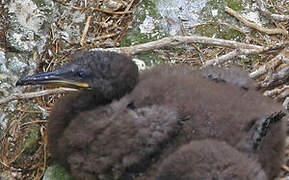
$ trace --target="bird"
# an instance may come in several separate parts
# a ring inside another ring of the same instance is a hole
[[[115,52],[99,51],[89,51],[75,54],[71,61],[53,71],[23,77],[16,81],[16,85],[54,84],[80,89],[78,92],[72,92],[58,101],[50,114],[47,127],[49,148],[53,158],[69,170],[78,179],[158,179],[158,169],[178,151],[182,152],[188,144],[209,139],[226,143],[229,148],[233,148],[232,153],[239,152],[241,159],[248,159],[256,164],[256,170],[260,166],[269,180],[278,175],[284,157],[285,135],[284,117],[285,113],[281,111],[281,105],[268,98],[262,96],[253,80],[249,79],[246,73],[236,68],[227,69],[217,68],[211,68],[195,70],[187,65],[174,65],[164,64],[153,67],[139,74],[137,67],[130,57]],[[204,142],[204,147],[208,146],[208,142]]]
[[[167,158],[163,162],[158,171],[156,177],[157,180],[173,180],[180,179],[184,180],[197,179],[208,179],[215,180],[219,179],[242,180],[254,179],[255,180],[264,180],[268,179],[265,173],[262,169],[260,164],[255,160],[250,159],[247,155],[237,150],[233,147],[229,145],[225,142],[211,139],[204,139],[206,140],[193,141],[183,146],[177,151],[173,153]]]

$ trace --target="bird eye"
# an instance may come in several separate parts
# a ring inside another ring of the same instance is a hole
[[[86,78],[88,76],[84,71],[80,71],[76,73],[78,74],[77,75],[81,78]]]

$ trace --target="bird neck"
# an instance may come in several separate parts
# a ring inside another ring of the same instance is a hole
[[[50,114],[48,126],[48,132],[49,132],[48,136],[49,142],[52,142],[51,147],[56,145],[53,142],[56,142],[55,139],[58,139],[62,134],[66,128],[70,123],[72,119],[76,117],[79,113],[91,110],[98,106],[99,106],[110,103],[113,99],[107,99],[99,94],[93,91],[80,91],[76,92],[72,92],[70,93],[66,96],[62,97],[62,99],[55,104],[55,106]]]

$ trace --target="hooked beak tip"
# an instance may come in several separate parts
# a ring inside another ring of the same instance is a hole
[[[20,80],[18,80],[15,85],[15,86],[19,86],[23,84],[22,83]]]
[[[15,85],[18,86],[26,85],[25,84],[25,80],[24,82],[23,78],[22,78],[18,80]]]

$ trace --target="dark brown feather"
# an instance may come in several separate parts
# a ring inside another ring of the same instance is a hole
[[[272,125],[257,150],[250,146],[254,139],[246,139],[248,133],[255,130],[247,127],[252,121],[259,122],[265,117],[281,110],[281,106],[264,97],[253,88],[244,88],[228,81],[224,83],[205,78],[203,71],[194,71],[186,66],[177,66],[161,65],[143,73],[138,84],[132,92],[120,100],[88,111],[82,112],[74,118],[58,140],[60,146],[54,146],[59,152],[55,155],[57,159],[64,158],[63,154],[67,154],[67,159],[62,160],[68,163],[73,174],[80,179],[87,178],[103,177],[105,179],[129,179],[150,177],[165,159],[184,145],[189,143],[193,140],[199,140],[209,138],[224,141],[237,150],[243,151],[254,161],[258,161],[270,179],[278,174],[283,157],[284,139],[284,132],[281,119]],[[244,149],[239,143],[246,143],[249,148]],[[242,79],[238,74],[238,79]]]
[[[156,180],[190,180],[194,179],[203,180],[266,180],[267,178],[265,173],[262,169],[259,163],[255,160],[248,158],[247,154],[242,153],[226,143],[221,141],[211,140],[203,140],[199,141],[193,141],[188,144],[183,146],[177,151],[173,153],[167,158],[166,158],[158,171]]]

